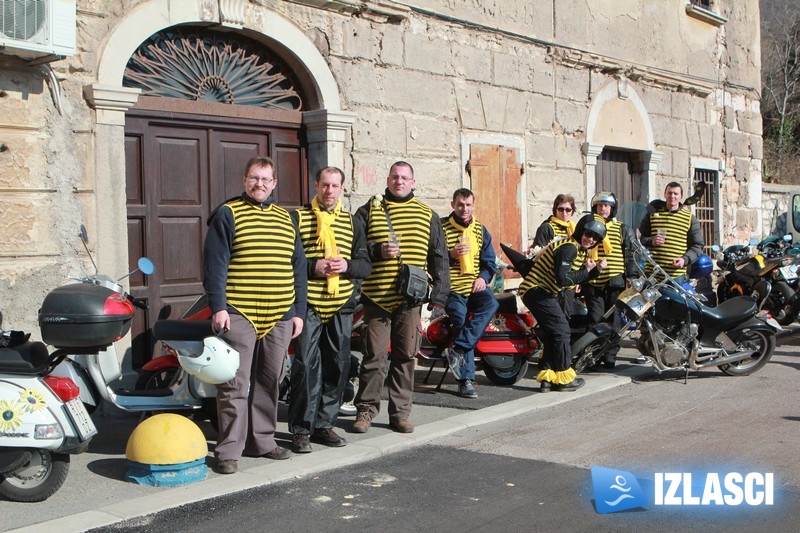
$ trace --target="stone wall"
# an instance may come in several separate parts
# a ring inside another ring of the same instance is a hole
[[[78,0],[78,54],[51,64],[59,87],[53,85],[45,66],[30,67],[11,57],[0,56],[0,141],[7,149],[0,152],[0,294],[7,327],[36,330],[36,311],[45,293],[66,279],[93,270],[76,233],[81,222],[87,226],[100,271],[121,275],[127,268],[123,139],[119,125],[108,124],[86,99],[84,88],[98,83],[101,59],[119,51],[109,49],[109,38],[122,22],[140,16],[144,7],[162,14],[145,22],[154,26],[177,18],[213,24],[226,9],[242,13],[238,25],[257,34],[267,13],[277,14],[319,51],[336,82],[341,109],[357,116],[345,140],[346,204],[352,210],[383,189],[389,165],[400,158],[415,165],[419,195],[444,216],[453,190],[466,183],[464,138],[487,135],[500,144],[519,146],[524,180],[524,233],[532,237],[558,192],[571,192],[584,207],[594,186],[586,165],[587,125],[598,95],[611,87],[640,104],[640,127],[652,131],[650,196],[660,196],[666,181],[688,182],[695,167],[710,162],[721,170],[720,238],[727,243],[748,232],[761,232],[761,126],[758,96],[760,61],[757,1],[716,2],[727,22],[718,27],[686,15],[686,0],[599,2],[591,0],[420,0],[398,3],[389,1],[341,2],[258,0],[127,0],[120,2]],[[639,149],[642,140],[622,131],[630,146]],[[605,132],[625,125],[609,124]]]

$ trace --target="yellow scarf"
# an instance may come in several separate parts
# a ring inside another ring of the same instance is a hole
[[[571,221],[564,221],[553,215],[550,220],[550,221],[560,226],[565,227],[568,237],[574,233],[575,227],[575,223]]]
[[[613,247],[611,243],[607,234],[601,242],[603,249],[604,253],[604,257],[609,257],[613,251]],[[599,250],[600,246],[595,246],[588,251],[589,257],[596,262],[599,258]],[[602,220],[599,216],[595,216],[595,220],[601,220],[606,225],[611,221]]]
[[[324,258],[327,259],[338,257],[338,252],[335,233],[331,226],[337,215],[341,210],[342,204],[341,199],[337,199],[337,204],[332,213],[320,208],[316,195],[312,200],[312,210],[315,214],[317,218],[317,233],[318,237],[317,244],[321,246],[324,250]],[[339,294],[339,273],[332,273],[327,279],[327,292],[335,297]]]
[[[470,249],[468,253],[459,256],[460,272],[463,276],[467,274],[472,275],[476,274],[474,267],[474,260],[478,253],[477,246],[477,242],[474,234],[468,226],[464,227],[458,224],[454,217],[451,217],[451,223],[456,229],[462,232],[462,236],[459,238],[459,242],[468,244]]]

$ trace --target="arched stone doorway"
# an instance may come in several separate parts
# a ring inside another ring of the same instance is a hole
[[[203,11],[197,6],[171,12],[161,1],[139,5],[111,34],[100,56],[97,84],[85,88],[85,95],[96,112],[97,149],[95,157],[97,174],[98,252],[109,264],[133,266],[140,255],[151,255],[154,246],[161,250],[160,275],[131,277],[132,293],[150,300],[150,312],[137,314],[133,329],[135,355],[131,362],[136,366],[149,357],[147,328],[159,317],[177,317],[202,290],[199,277],[199,260],[207,215],[216,204],[241,192],[241,168],[246,157],[257,152],[271,155],[278,160],[279,172],[297,177],[281,181],[281,202],[294,207],[308,200],[308,177],[322,165],[334,164],[346,169],[344,142],[355,115],[340,111],[338,89],[324,59],[300,30],[291,22],[265,8],[245,3],[248,11],[234,21],[228,13]],[[226,33],[235,40],[238,34],[259,42],[278,57],[294,77],[304,101],[299,109],[265,108],[177,98],[150,98],[141,95],[142,87],[126,87],[123,81],[128,63],[143,42],[167,28],[209,23],[235,27],[237,31]],[[152,154],[168,148],[168,157],[141,159],[148,145]],[[147,164],[151,164],[155,180],[145,177]],[[157,202],[145,201],[149,193]]]

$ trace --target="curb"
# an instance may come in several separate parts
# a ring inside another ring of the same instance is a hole
[[[551,407],[606,390],[631,383],[631,377],[614,374],[584,376],[587,382],[580,390],[568,392],[535,393],[530,396],[495,405],[474,411],[463,412],[445,419],[418,426],[412,434],[391,433],[352,443],[342,448],[325,448],[303,457],[301,461],[278,461],[241,470],[234,475],[217,477],[189,485],[173,488],[150,495],[16,529],[10,531],[25,533],[84,531],[156,513],[183,505],[294,479],[298,479],[321,472],[364,462],[411,448],[462,430],[509,418],[536,410]]]

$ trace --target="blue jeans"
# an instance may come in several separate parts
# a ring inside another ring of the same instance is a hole
[[[485,329],[494,316],[499,306],[493,294],[486,288],[482,291],[472,293],[468,298],[454,292],[450,292],[444,309],[452,321],[457,332],[454,347],[464,352],[464,358],[461,375],[466,379],[475,381],[474,349]],[[469,321],[467,321],[467,313],[472,313]]]

